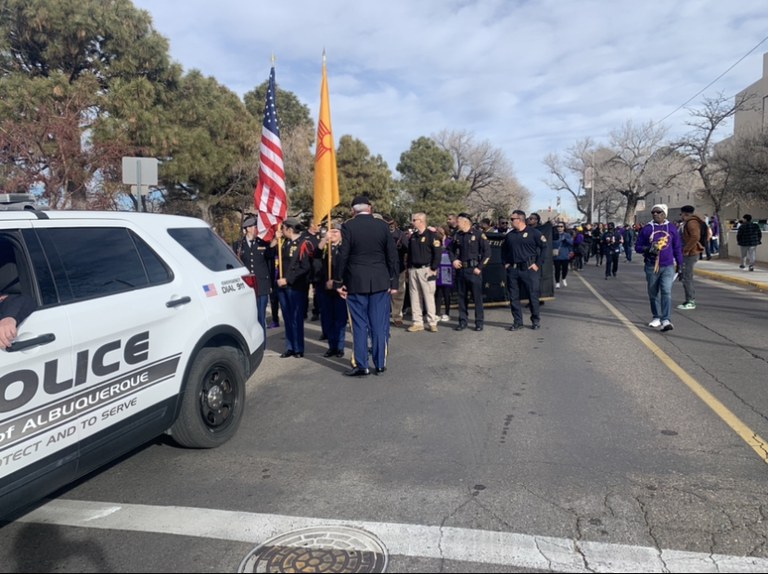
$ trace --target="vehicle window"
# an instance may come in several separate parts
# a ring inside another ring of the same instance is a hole
[[[21,289],[19,273],[16,262],[16,258],[13,245],[9,239],[0,235],[0,294],[16,294],[21,293]]]
[[[59,297],[52,273],[38,236],[34,230],[26,229],[21,232],[31,260],[33,269],[43,306],[50,305],[56,305],[59,301]]]
[[[205,227],[195,228],[176,228],[168,230],[169,234],[175,240],[207,268],[213,271],[220,271],[242,267],[242,263],[238,260],[234,253],[224,241],[209,228]]]
[[[51,265],[55,279],[60,288],[60,296],[63,301],[69,299],[78,300],[101,296],[147,286],[149,282],[145,269],[129,230],[122,228],[58,228],[38,230],[38,232]],[[65,293],[65,288],[69,288],[69,294]]]
[[[161,284],[171,281],[173,277],[173,273],[155,252],[138,236],[131,232],[132,236],[143,263],[150,283],[153,284]]]

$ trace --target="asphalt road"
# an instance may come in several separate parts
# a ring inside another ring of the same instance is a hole
[[[274,535],[309,526],[355,526],[377,535],[389,552],[388,571],[500,572],[513,571],[714,571],[767,571],[767,473],[768,401],[768,293],[697,278],[697,310],[673,312],[674,330],[664,334],[647,328],[650,315],[641,265],[621,263],[618,279],[604,280],[602,268],[588,266],[542,307],[542,330],[505,331],[512,319],[508,307],[486,309],[486,330],[454,332],[455,318],[436,333],[393,331],[386,375],[355,380],[341,376],[349,361],[323,358],[318,323],[308,323],[305,359],[280,359],[281,331],[270,331],[267,356],[248,386],[247,418],[234,439],[215,451],[183,450],[160,438],[59,494],[49,502],[0,529],[0,568],[5,572],[235,572],[250,550]],[[682,302],[682,285],[675,284],[675,304]]]

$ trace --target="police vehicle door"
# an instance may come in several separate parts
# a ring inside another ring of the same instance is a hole
[[[194,302],[187,296],[190,289],[179,275],[173,273],[154,247],[150,247],[126,222],[106,225],[98,220],[78,222],[77,228],[68,227],[66,220],[52,220],[33,223],[52,266],[61,297],[68,299],[66,306],[73,339],[73,364],[69,371],[58,370],[47,399],[63,403],[69,410],[61,429],[75,428],[80,439],[81,457],[94,448],[92,435],[102,432],[99,439],[101,446],[111,438],[120,439],[129,432],[139,434],[143,429],[137,427],[167,423],[157,434],[169,426],[172,410],[165,401],[178,395],[182,373],[179,365],[183,342],[196,331],[189,318]],[[140,413],[142,417],[127,427],[119,423]]]
[[[59,458],[48,463],[60,471],[74,473],[77,461],[77,430],[72,420],[62,426],[63,412],[52,412],[51,397],[45,388],[51,388],[53,374],[58,372],[60,379],[72,376],[73,365],[71,328],[65,306],[57,305],[55,286],[42,254],[42,250],[38,242],[27,243],[27,251],[23,249],[22,233],[28,233],[31,226],[28,221],[0,221],[0,280],[6,293],[20,293],[32,296],[41,304],[17,329],[17,336],[11,348],[0,352],[0,486],[6,487],[6,478],[13,473],[29,466],[55,451],[59,451]],[[13,273],[18,273],[18,281],[8,281]],[[18,476],[13,480],[24,481],[25,476]]]

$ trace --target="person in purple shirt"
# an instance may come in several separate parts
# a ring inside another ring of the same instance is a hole
[[[659,328],[663,331],[671,331],[674,327],[670,320],[670,316],[672,305],[672,289],[677,269],[681,268],[683,261],[681,240],[676,224],[667,220],[668,209],[666,204],[656,204],[651,209],[652,221],[646,224],[639,232],[634,250],[644,256],[644,268],[646,276],[648,293],[652,315],[652,320],[648,325],[653,328]]]

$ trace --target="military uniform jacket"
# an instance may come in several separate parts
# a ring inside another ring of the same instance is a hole
[[[321,285],[321,288],[325,289],[325,284],[332,276],[329,277],[328,262],[329,256],[331,259],[331,274],[335,273],[335,270],[339,263],[339,254],[341,244],[333,245],[329,241],[316,255],[319,267],[318,274],[318,279]]]
[[[458,230],[454,236],[449,252],[452,262],[458,260],[466,267],[476,267],[482,269],[487,265],[490,260],[490,245],[485,234],[478,229],[473,227],[469,231],[465,232]]]
[[[284,241],[282,248],[282,262],[283,270],[282,277],[286,279],[288,284],[287,287],[294,289],[308,291],[310,283],[310,275],[312,270],[314,255],[314,250],[312,241],[305,234],[301,234],[297,239]]]
[[[399,267],[395,241],[386,223],[368,214],[359,214],[342,224],[342,239],[338,262],[333,274],[338,285],[345,285],[349,294],[370,294],[398,288]]]
[[[436,233],[427,228],[423,233],[416,232],[412,233],[408,241],[408,267],[419,267],[428,266],[432,271],[436,271],[440,264],[442,253],[442,244]]]
[[[272,282],[273,263],[275,255],[275,249],[265,242],[260,238],[256,238],[252,241],[250,247],[247,238],[243,237],[235,246],[235,251],[238,257],[248,269],[250,273],[256,277],[257,283],[257,295],[269,295]]]
[[[514,229],[507,234],[502,245],[502,264],[520,267],[522,265],[529,267],[535,263],[540,269],[543,265],[543,260],[547,242],[546,238],[536,227],[527,226],[519,231]]]

